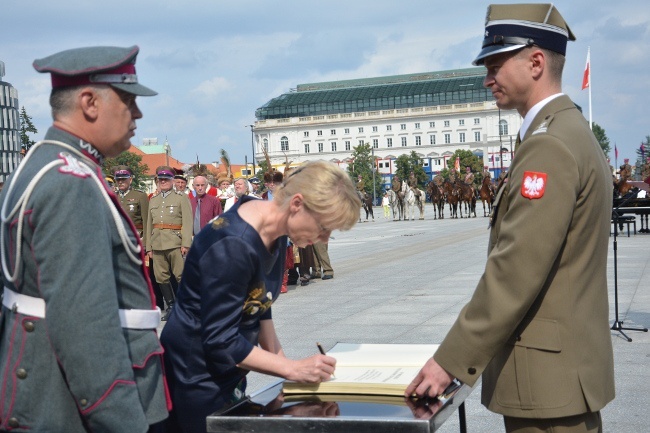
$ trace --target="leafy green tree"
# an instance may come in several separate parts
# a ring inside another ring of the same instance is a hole
[[[407,181],[410,177],[410,173],[413,172],[418,182],[418,187],[422,189],[425,185],[427,183],[428,177],[423,167],[423,161],[414,150],[410,152],[412,153],[400,155],[396,160],[396,173],[401,180]]]
[[[642,176],[642,171],[644,166],[646,162],[650,156],[650,135],[646,135],[645,140],[641,142],[639,146],[636,150],[637,157],[635,167],[636,165],[636,173]],[[641,149],[641,144],[643,147],[643,152]]]
[[[605,155],[608,156],[611,150],[610,141],[606,134],[604,129],[601,126],[594,122],[592,125],[592,131],[595,136]]]
[[[35,143],[35,141],[31,140],[28,133],[36,134],[38,132],[33,124],[31,116],[28,115],[24,106],[21,109],[19,116],[20,116],[21,125],[20,132],[21,147],[26,153]]]
[[[149,169],[147,165],[142,163],[142,157],[133,153],[126,151],[114,158],[109,158],[105,159],[102,167],[103,173],[113,175],[115,167],[119,165],[126,165],[133,171],[133,181],[131,187],[135,189],[139,189],[144,190],[146,187],[144,181],[147,177],[146,173]]]
[[[466,166],[470,166],[472,171],[475,175],[475,183],[478,183],[482,181],[483,163],[482,159],[475,155],[470,150],[457,149],[451,157],[447,161],[447,167],[443,169],[440,173],[444,178],[448,179],[450,170],[455,167],[456,158],[459,158],[460,173],[458,174],[462,179],[464,175]]]
[[[373,159],[371,144],[365,143],[352,148],[352,154],[353,162],[347,166],[348,173],[355,184],[358,180],[358,176],[361,175],[364,182],[364,191],[373,196],[373,172],[376,168],[376,163]],[[376,173],[375,172],[374,197],[380,197],[382,182],[382,176]]]

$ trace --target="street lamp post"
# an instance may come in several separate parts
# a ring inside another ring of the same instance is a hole
[[[253,175],[254,177],[256,172],[255,159],[255,155],[254,136],[254,125],[248,125],[244,127],[250,127],[251,131],[251,141],[252,155]]]

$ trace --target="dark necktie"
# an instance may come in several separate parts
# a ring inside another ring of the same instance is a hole
[[[193,229],[194,235],[198,234],[201,228],[200,216],[201,212],[201,199],[197,199],[197,205],[194,217]]]

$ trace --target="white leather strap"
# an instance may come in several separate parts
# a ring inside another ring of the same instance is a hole
[[[19,313],[28,316],[32,316],[40,318],[45,318],[45,302],[43,299],[17,293],[6,287],[4,287],[2,304],[15,313]],[[133,329],[155,329],[159,326],[161,313],[159,307],[153,310],[129,309],[119,309],[119,315],[122,328]]]

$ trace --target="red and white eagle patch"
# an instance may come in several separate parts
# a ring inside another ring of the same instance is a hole
[[[525,197],[531,199],[537,199],[541,198],[544,194],[547,181],[547,174],[539,172],[532,172],[526,171],[523,176],[523,179],[521,189],[521,194]]]

